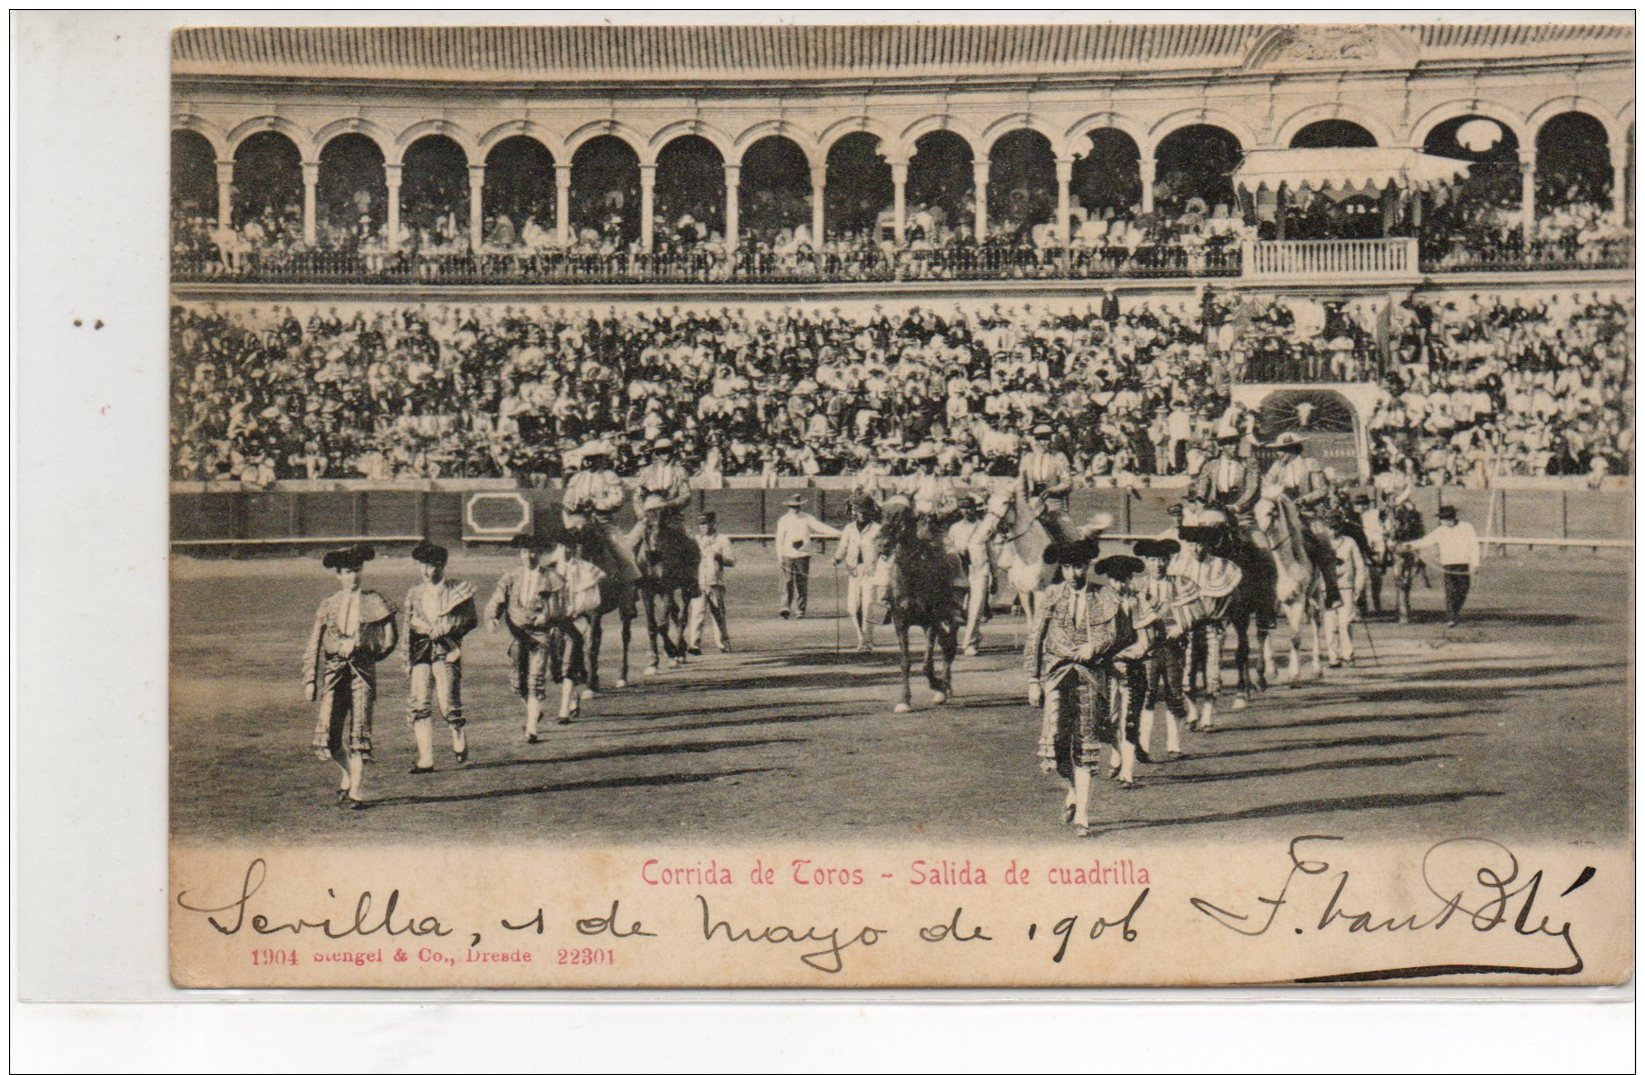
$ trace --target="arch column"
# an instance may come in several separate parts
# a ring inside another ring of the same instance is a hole
[[[1150,214],[1154,212],[1154,187],[1156,179],[1157,160],[1151,156],[1139,158],[1139,177],[1141,182],[1142,210],[1143,214]]]
[[[975,243],[980,244],[986,240],[988,229],[988,209],[987,192],[989,180],[990,163],[987,157],[973,159],[974,224],[973,229],[973,238]]]
[[[218,192],[218,226],[223,227],[230,227],[232,223],[232,191],[234,172],[234,160],[220,160],[215,163]]]
[[[568,163],[562,164],[557,163],[555,167],[556,175],[556,234],[559,245],[563,248],[569,245],[570,235],[570,224],[569,215],[572,174],[572,165]]]
[[[387,250],[397,251],[400,245],[401,191],[403,164],[396,163],[384,165],[387,196]]]
[[[1627,227],[1627,216],[1628,190],[1626,180],[1626,175],[1629,159],[1628,151],[1625,145],[1613,146],[1610,154],[1613,173],[1612,186],[1612,221],[1617,228]]]
[[[641,204],[640,206],[641,224],[640,240],[642,251],[648,255],[654,251],[654,187],[657,164],[640,164],[640,174]]]
[[[1058,157],[1055,162],[1055,168],[1057,185],[1056,232],[1060,247],[1067,248],[1070,242],[1071,220],[1071,186],[1073,158]]]
[[[906,221],[906,188],[908,173],[908,163],[904,161],[892,161],[891,165],[894,190],[893,221],[895,242],[900,245],[904,242]]]
[[[472,253],[479,254],[483,241],[483,198],[486,166],[482,164],[470,164],[468,168],[469,180],[469,219],[470,249]]]
[[[725,164],[724,169],[726,191],[725,204],[725,243],[728,251],[735,251],[739,244],[739,202],[740,164]]]
[[[824,240],[826,177],[827,171],[826,164],[810,166],[812,193],[812,236],[813,248],[820,256],[821,246]]]
[[[1521,177],[1522,217],[1521,225],[1522,233],[1522,248],[1528,253],[1531,245],[1535,216],[1535,178],[1536,152],[1534,146],[1520,148],[1519,154]]]
[[[304,243],[312,248],[317,242],[317,189],[320,165],[318,161],[304,161],[301,166],[304,193],[302,222]]]

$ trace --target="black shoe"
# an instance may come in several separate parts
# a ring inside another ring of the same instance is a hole
[[[1139,747],[1135,748],[1135,756],[1137,760],[1146,764],[1152,764],[1155,760],[1148,752]]]
[[[425,767],[414,765],[408,771],[409,774],[416,775],[421,775],[431,773],[435,771],[435,767],[432,765]]]
[[[526,737],[527,744],[534,745],[538,744],[542,741],[539,736],[535,734],[531,734]]]
[[[786,619],[790,618],[790,610],[786,608],[782,608],[779,612],[780,617]]]
[[[692,656],[701,656],[702,652],[701,648],[696,646],[688,647],[688,654]]]
[[[467,763],[469,759],[469,752],[466,748],[461,751],[454,751],[454,758],[457,764],[461,765]]]

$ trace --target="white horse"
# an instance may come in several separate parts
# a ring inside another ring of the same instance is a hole
[[[1275,594],[1278,611],[1285,619],[1290,629],[1290,662],[1287,681],[1294,686],[1301,677],[1301,636],[1304,624],[1310,628],[1313,678],[1323,678],[1321,635],[1326,583],[1304,546],[1305,531],[1294,503],[1284,493],[1265,491],[1252,510],[1256,528],[1251,537],[1272,556],[1276,571]],[[1277,679],[1270,635],[1264,635],[1262,642],[1263,669],[1268,678]]]
[[[1044,562],[1044,551],[1054,542],[1077,540],[1111,528],[1114,521],[1110,513],[1098,512],[1084,527],[1075,527],[1059,514],[1049,509],[1042,499],[1028,497],[1019,487],[998,489],[990,498],[987,513],[994,522],[993,542],[996,550],[996,562],[1005,572],[1032,629],[1042,608],[1042,599],[1054,573]]]

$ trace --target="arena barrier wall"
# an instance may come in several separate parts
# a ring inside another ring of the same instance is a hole
[[[178,491],[171,493],[171,542],[179,549],[232,551],[364,540],[390,545],[426,539],[450,546],[501,544],[560,504],[557,488],[494,489],[409,491],[378,489],[351,491]],[[1472,489],[1445,487],[1419,489],[1417,504],[1430,524],[1440,504],[1452,505],[1481,532],[1521,545],[1631,545],[1634,539],[1634,491],[1595,491],[1584,489]],[[693,492],[697,508],[716,511],[719,531],[737,539],[769,539],[788,497],[798,492],[806,510],[834,527],[847,522],[850,493],[842,488],[726,488]],[[1181,489],[1142,488],[1133,490],[1105,488],[1074,491],[1069,512],[1081,524],[1099,512],[1111,513],[1117,535],[1150,535],[1171,524],[1166,508],[1181,497]],[[625,528],[635,522],[631,506],[625,505],[616,522]]]

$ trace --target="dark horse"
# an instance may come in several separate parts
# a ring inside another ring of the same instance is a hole
[[[1262,655],[1266,638],[1277,625],[1276,572],[1272,556],[1247,535],[1231,520],[1216,525],[1217,537],[1208,552],[1212,555],[1232,562],[1241,569],[1241,580],[1228,605],[1228,621],[1236,633],[1235,659],[1237,674],[1237,692],[1233,706],[1236,710],[1245,708],[1258,690],[1267,691],[1268,684]],[[1251,645],[1251,628],[1255,624],[1257,645],[1254,651]]]
[[[584,638],[584,659],[586,676],[583,697],[590,698],[600,689],[599,658],[603,637],[603,618],[614,611],[619,615],[621,623],[621,668],[615,686],[620,689],[628,686],[629,668],[629,651],[633,621],[637,616],[635,584],[628,578],[622,558],[614,546],[618,538],[611,532],[609,520],[602,517],[571,529],[577,556],[598,567],[602,573],[599,585],[600,605],[596,610],[581,618],[581,627]]]
[[[638,588],[643,601],[651,647],[651,662],[644,674],[653,675],[659,671],[665,653],[672,668],[683,665],[686,655],[686,634],[690,602],[698,593],[699,548],[690,537],[664,520],[665,509],[652,507],[644,512],[641,540],[636,551],[636,560],[640,573]]]
[[[957,560],[932,533],[932,521],[904,505],[889,506],[878,538],[881,553],[892,561],[887,598],[901,653],[902,699],[895,707],[897,714],[911,711],[911,661],[909,635],[911,626],[921,626],[927,639],[923,669],[937,705],[953,696],[952,669],[960,626],[964,619],[965,592],[957,567]],[[940,678],[934,669],[934,652],[940,645],[943,669]]]
[[[1421,572],[1425,583],[1428,583],[1425,564],[1419,554],[1397,550],[1400,544],[1416,541],[1424,535],[1424,524],[1420,511],[1408,502],[1385,506],[1382,510],[1385,545],[1382,568],[1384,572],[1393,568],[1397,599],[1398,623],[1409,623],[1411,614],[1410,595],[1416,575]]]

